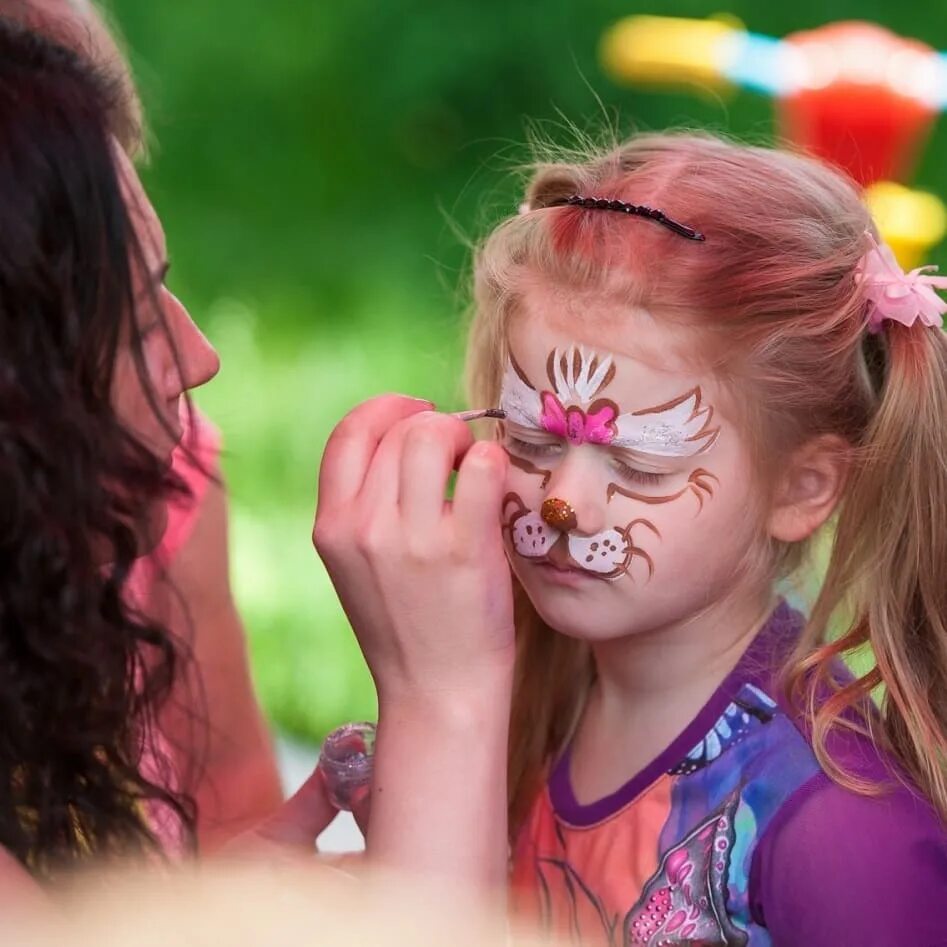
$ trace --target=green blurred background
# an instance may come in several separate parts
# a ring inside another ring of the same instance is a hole
[[[338,723],[375,714],[372,684],[309,539],[320,450],[334,424],[356,401],[393,389],[433,398],[443,408],[460,407],[467,242],[516,207],[528,128],[537,124],[547,136],[570,140],[569,123],[593,131],[609,122],[624,131],[686,125],[723,129],[758,141],[772,134],[771,103],[747,92],[721,99],[618,88],[600,69],[596,51],[603,31],[619,17],[640,12],[699,17],[732,12],[751,30],[775,36],[841,19],[868,19],[947,48],[947,7],[926,0],[774,3],[653,2],[649,7],[618,0],[548,0],[543,4],[492,0],[308,3],[297,0],[193,0],[189,4],[111,0],[112,18],[126,37],[156,142],[146,183],[167,229],[173,265],[172,284],[222,354],[223,372],[197,399],[225,434],[225,469],[232,495],[234,584],[250,635],[255,677],[268,713],[280,729],[315,740]],[[946,130],[939,126],[914,182],[947,196]]]

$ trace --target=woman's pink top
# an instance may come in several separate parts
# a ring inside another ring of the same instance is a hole
[[[167,524],[161,541],[152,552],[138,560],[129,579],[129,599],[138,607],[147,610],[152,597],[156,580],[168,570],[191,536],[207,493],[220,454],[220,435],[216,428],[195,410],[179,446],[172,455],[172,468],[188,487],[188,495],[176,497],[169,503]],[[171,746],[160,731],[155,731],[146,736],[143,752],[142,771],[147,778],[173,790],[178,787],[180,767]],[[166,807],[154,802],[150,807],[154,830],[169,855],[181,853],[183,846],[183,837],[177,820]]]

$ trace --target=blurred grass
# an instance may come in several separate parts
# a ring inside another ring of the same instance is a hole
[[[270,323],[298,319],[301,313],[255,312],[235,300],[222,300],[211,308],[203,321],[221,356],[223,369],[216,380],[198,394],[197,401],[224,431],[226,451],[223,463],[231,495],[234,591],[248,627],[256,682],[270,714],[284,730],[304,738],[318,738],[339,723],[356,718],[372,719],[375,712],[373,687],[348,624],[310,540],[318,465],[325,441],[339,418],[354,404],[372,395],[395,390],[429,398],[447,410],[460,405],[461,334],[457,321],[419,312],[407,299],[393,303],[390,294],[341,323],[318,319],[318,313],[308,313],[314,328],[302,338],[270,332]]]
[[[520,203],[510,168],[526,151],[509,145],[525,141],[527,120],[534,120],[555,140],[572,139],[562,115],[582,128],[610,123],[624,131],[686,126],[723,130],[758,141],[772,134],[772,103],[746,92],[723,97],[619,88],[600,72],[596,52],[603,31],[620,17],[642,12],[705,18],[721,11],[712,0],[546,0],[543,6],[506,0],[457,0],[302,4],[295,0],[204,0],[189,5],[106,0],[128,43],[157,145],[144,179],[165,225],[174,266],[172,284],[222,354],[223,372],[196,399],[223,430],[233,516],[232,541],[235,592],[248,627],[255,675],[267,713],[281,728],[315,740],[340,721],[374,714],[372,683],[310,542],[317,464],[330,429],[349,407],[372,394],[394,389],[431,398],[448,408],[458,406],[461,341],[452,284],[468,253],[443,216],[476,235]],[[837,20],[866,18],[942,47],[947,36],[947,7],[920,0],[807,0],[764,7],[751,0],[732,0],[724,7],[754,31],[775,36]],[[915,178],[918,185],[947,195],[947,122],[937,125]],[[931,262],[947,262],[943,246]]]

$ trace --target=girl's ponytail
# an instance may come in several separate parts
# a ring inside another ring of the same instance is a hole
[[[947,338],[941,329],[887,322],[883,335],[866,337],[867,374],[874,377],[877,405],[862,445],[856,450],[840,508],[829,569],[800,652],[809,654],[795,665],[791,679],[797,687],[806,680],[814,746],[822,764],[838,781],[864,791],[867,787],[844,773],[826,750],[826,736],[838,725],[868,730],[895,754],[903,768],[947,820],[947,502]],[[875,666],[851,684],[833,682],[831,659],[871,644]],[[830,623],[845,617],[848,631],[826,645]],[[880,729],[870,707],[870,697],[882,684]],[[835,693],[824,704],[818,696],[827,686]]]

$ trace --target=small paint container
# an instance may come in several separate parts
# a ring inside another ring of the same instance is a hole
[[[376,728],[374,723],[363,722],[343,725],[328,735],[320,752],[319,767],[323,772],[330,801],[341,811],[351,811],[356,793],[371,783]]]

